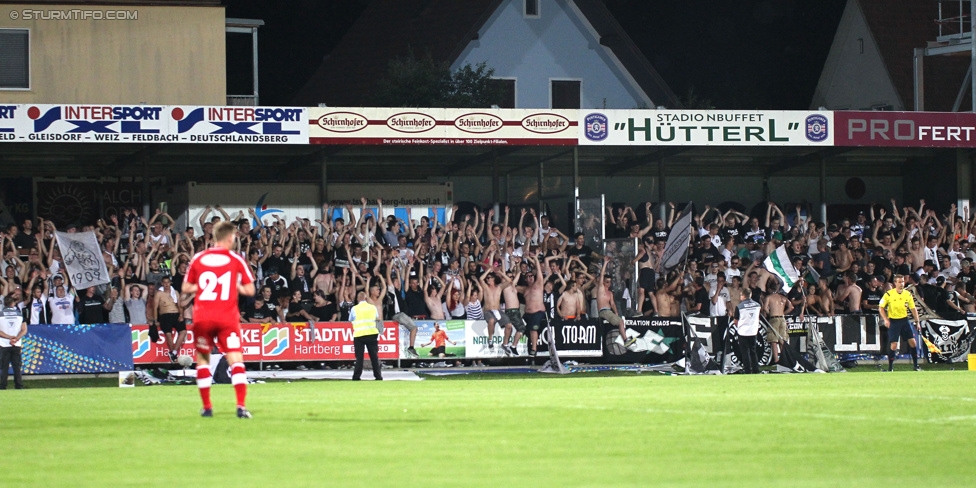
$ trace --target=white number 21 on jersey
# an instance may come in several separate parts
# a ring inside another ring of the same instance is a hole
[[[212,271],[206,271],[200,275],[200,281],[199,285],[202,291],[197,298],[202,301],[214,301],[218,299],[217,287],[220,286],[219,295],[219,300],[224,301],[229,299],[231,282],[231,272],[226,272],[219,277]]]

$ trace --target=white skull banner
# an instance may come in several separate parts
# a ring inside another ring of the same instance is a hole
[[[72,286],[79,290],[111,282],[95,233],[91,231],[73,233],[57,232],[56,235],[64,264],[68,273]]]

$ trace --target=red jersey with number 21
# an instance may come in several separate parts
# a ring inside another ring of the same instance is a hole
[[[222,248],[211,248],[195,255],[189,265],[185,279],[199,287],[194,300],[193,319],[195,323],[239,325],[240,321],[238,302],[238,283],[245,285],[254,282],[254,277],[247,263],[237,254]]]

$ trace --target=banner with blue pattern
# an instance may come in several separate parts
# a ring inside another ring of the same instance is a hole
[[[23,374],[103,373],[133,370],[133,362],[131,332],[128,324],[93,324],[91,325],[28,325],[28,333],[22,340]]]

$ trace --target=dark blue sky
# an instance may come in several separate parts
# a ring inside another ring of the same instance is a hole
[[[691,88],[699,98],[708,99],[714,107],[726,109],[806,109],[809,105],[846,0],[644,0],[605,0],[608,8],[678,96],[684,100]],[[292,0],[285,2],[266,0],[238,0],[227,4],[227,17],[259,18],[267,24],[259,30],[260,86],[262,104],[285,105],[312,74],[322,59],[335,45],[366,5],[366,0]],[[240,77],[232,66],[229,78],[230,92],[247,91],[239,79],[248,80],[249,72]],[[229,65],[249,67],[249,61],[234,60],[230,43]]]

